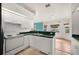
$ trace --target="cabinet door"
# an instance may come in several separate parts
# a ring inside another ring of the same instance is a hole
[[[16,49],[24,45],[24,42],[23,37],[16,37],[14,38],[6,39],[6,45],[5,43],[6,47],[6,52],[8,52],[12,50]]]
[[[11,17],[11,13],[9,13],[9,12],[2,9],[2,19],[4,19],[4,21],[12,22],[14,20],[10,19],[13,17]]]
[[[40,44],[41,40],[40,42],[40,37],[36,36],[31,36],[30,39],[30,46],[33,48],[40,50],[41,45]]]
[[[24,45],[26,49],[30,44],[29,40],[29,36],[27,35],[25,36],[24,37]]]
[[[72,15],[72,34],[74,34],[79,35],[79,11],[75,11]]]
[[[35,47],[36,45],[36,36],[29,36],[30,44],[30,46],[33,48],[37,48]]]
[[[41,36],[40,41],[40,51],[44,52],[45,53],[50,54],[52,47],[52,39],[50,38],[42,38]]]
[[[42,39],[41,41],[42,38],[38,36],[37,35],[33,41],[34,41],[34,45],[33,43],[34,47],[35,48],[41,51],[41,47],[42,43],[41,44]]]
[[[53,39],[49,38],[37,37],[35,40],[35,44],[34,42],[35,46],[34,47],[39,50],[45,53],[50,54],[52,47],[52,40]]]
[[[30,36],[30,45],[31,47],[39,50],[45,53],[50,54],[51,53],[52,45],[52,39],[51,38],[47,38],[36,36]]]
[[[24,17],[21,16],[17,14],[10,12],[6,10],[3,10],[2,8],[2,18],[4,18],[4,21],[14,23],[18,24],[16,23],[21,24],[22,20],[24,20]]]

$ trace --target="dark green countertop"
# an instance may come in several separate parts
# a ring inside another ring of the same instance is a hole
[[[29,32],[20,32],[20,34],[29,35],[38,36],[48,38],[53,38],[55,34],[55,32],[50,32],[38,31],[31,31]]]
[[[76,39],[78,42],[79,40],[79,35],[73,34],[72,33],[72,37]]]

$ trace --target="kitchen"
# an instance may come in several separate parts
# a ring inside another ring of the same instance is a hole
[[[2,25],[4,36],[3,53],[3,55],[68,55],[79,54],[79,53],[76,52],[75,48],[71,48],[71,47],[76,46],[77,49],[78,47],[79,41],[78,43],[75,39],[79,37],[78,34],[79,34],[78,31],[79,26],[78,25],[78,17],[74,16],[77,15],[79,15],[78,13],[79,9],[79,4],[63,3],[2,3]],[[73,50],[71,49],[74,49],[74,52],[72,52]],[[76,21],[73,20],[76,19]]]

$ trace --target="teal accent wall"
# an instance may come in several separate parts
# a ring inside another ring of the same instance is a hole
[[[36,23],[34,24],[35,28],[35,31],[43,31],[43,23],[41,22]]]

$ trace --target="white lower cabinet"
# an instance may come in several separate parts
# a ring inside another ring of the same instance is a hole
[[[41,37],[37,36],[32,36],[31,38],[33,39],[30,39],[30,43],[31,47],[35,48],[41,51],[42,52],[46,53],[47,54],[51,54],[52,50],[51,52],[52,48],[52,39],[50,38]]]
[[[30,45],[29,35],[25,35],[27,36],[24,36],[24,44],[25,48],[28,48]]]
[[[15,50],[23,46],[24,45],[24,41],[23,36],[16,36],[18,37],[9,38],[5,40],[5,53],[8,54],[13,54],[17,53],[20,49],[16,51]],[[12,52],[13,51],[15,52]]]
[[[30,43],[30,47],[35,48],[37,47],[35,47],[36,45],[35,46],[36,41],[35,43],[36,39],[36,36],[34,36],[30,35],[29,37]]]
[[[28,48],[29,44],[30,46],[29,35],[25,35],[27,36],[19,36],[7,39],[5,39],[5,53],[4,54],[12,55],[17,53],[22,50],[26,48]]]
[[[22,50],[28,47],[29,46],[33,48],[38,49],[38,50],[47,54],[51,54],[52,52],[52,38],[41,37],[37,36],[29,35],[25,35],[27,36],[20,36],[12,38],[6,39],[5,42],[5,50],[6,54],[7,54],[11,55],[12,53],[12,55],[17,53]]]
[[[39,39],[36,39],[37,43],[38,44],[36,44],[38,49],[43,52],[49,54],[51,54],[52,45],[51,47],[52,43],[52,39],[51,38],[39,37]]]

